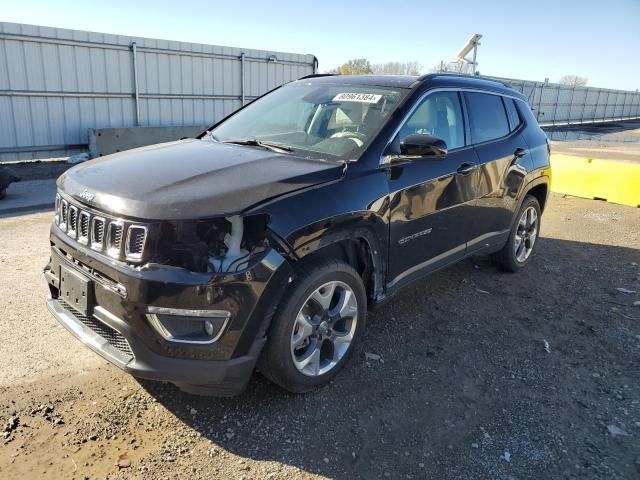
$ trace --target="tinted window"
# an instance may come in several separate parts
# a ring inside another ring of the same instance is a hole
[[[466,95],[470,112],[470,120],[471,134],[473,143],[480,143],[502,137],[509,133],[509,126],[504,106],[501,97],[497,95],[467,92]]]
[[[507,112],[509,118],[509,122],[512,132],[519,126],[521,122],[518,111],[515,104],[514,100],[510,98],[503,97],[503,99]]]
[[[400,139],[412,134],[426,134],[438,137],[445,141],[449,150],[465,145],[463,117],[459,97],[456,92],[437,92],[428,96],[417,108],[401,129],[399,135]]]

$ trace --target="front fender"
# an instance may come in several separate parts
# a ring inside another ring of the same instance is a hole
[[[327,246],[348,239],[360,239],[366,242],[375,272],[375,298],[382,292],[384,275],[386,275],[387,251],[389,228],[389,202],[387,177],[383,170],[373,170],[367,172],[349,175],[339,181],[302,191],[292,195],[275,200],[255,209],[252,213],[264,213],[269,215],[269,228],[283,243],[283,250],[288,249],[288,256],[293,261],[302,258]]]

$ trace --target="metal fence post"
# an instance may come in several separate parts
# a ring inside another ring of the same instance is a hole
[[[574,83],[573,87],[569,103],[569,109],[567,117],[567,124],[569,125],[571,124],[572,116],[573,102],[575,94],[576,86]]]
[[[243,51],[240,56],[241,66],[241,103],[243,107],[245,104],[245,54]]]
[[[138,79],[137,68],[137,47],[136,42],[132,42],[131,46],[133,67],[134,93],[135,110],[136,122],[136,126],[140,126],[140,116],[139,93]]]
[[[534,82],[533,85],[532,89],[532,93],[529,97],[529,103],[531,106],[533,111],[533,104],[535,100],[536,89],[537,87],[537,82]],[[540,120],[539,119],[539,110],[535,110],[536,115],[536,119]],[[524,88],[524,83],[523,85],[523,90]]]
[[[589,95],[590,91],[587,89],[585,89],[585,96],[584,101],[582,106],[582,110],[580,116],[580,123],[583,124],[584,122],[584,115],[587,104],[587,102]]]
[[[625,113],[625,108],[627,103],[628,93],[625,93],[622,107],[621,118],[623,119],[625,118],[624,111]]]
[[[544,92],[545,85],[544,83],[540,85],[540,92],[538,102],[538,112],[537,117],[538,121],[540,120],[540,116],[542,115],[541,109],[543,92]]]
[[[609,106],[609,100],[611,92],[611,90],[610,89],[607,93],[607,97],[605,103],[602,119],[603,123],[606,119],[606,116],[607,110]]]
[[[560,96],[561,86],[559,85],[558,84],[556,101],[555,103],[553,117],[553,125],[557,124],[556,123],[556,117],[558,104]]]
[[[594,122],[596,121],[597,109],[599,105],[601,93],[602,93],[602,89],[598,90],[598,95],[596,101],[595,107],[594,109],[592,121]]]

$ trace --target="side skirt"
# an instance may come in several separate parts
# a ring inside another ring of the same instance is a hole
[[[495,232],[490,232],[472,240],[465,245],[461,245],[440,255],[412,267],[399,275],[386,285],[385,295],[370,305],[373,308],[378,308],[385,304],[393,298],[393,296],[407,286],[431,274],[448,267],[474,255],[481,254],[489,254],[500,250],[506,242],[509,236],[510,230]],[[458,255],[462,252],[461,256]]]

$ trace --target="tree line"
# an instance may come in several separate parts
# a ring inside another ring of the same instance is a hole
[[[369,60],[365,58],[355,58],[346,62],[339,66],[329,70],[325,73],[347,75],[365,75],[369,74],[388,75],[419,75],[423,73],[423,67],[418,61],[408,61],[406,62],[394,61],[378,64],[371,64]],[[565,75],[558,80],[558,83],[571,86],[583,86],[587,85],[588,78],[577,75]],[[432,74],[442,71],[456,71],[459,73],[468,73],[449,67],[442,67],[450,64],[441,64],[431,69]]]
[[[371,64],[367,58],[357,58],[350,60],[343,64],[328,71],[327,73],[347,75],[364,75],[368,74],[389,75],[420,75],[423,67],[419,62],[413,61],[403,62],[393,61],[380,64]]]

